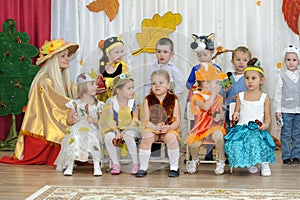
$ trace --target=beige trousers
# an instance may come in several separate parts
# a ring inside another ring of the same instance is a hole
[[[215,142],[216,151],[217,157],[219,160],[225,160],[224,145],[224,140],[223,135],[221,131],[218,130],[214,132],[211,135],[212,140]],[[203,142],[203,140],[199,140],[199,141],[190,145],[189,147],[192,157],[193,161],[194,160],[198,159],[199,149],[201,145]]]

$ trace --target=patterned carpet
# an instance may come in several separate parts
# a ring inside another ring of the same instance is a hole
[[[116,187],[112,188],[108,187],[70,186],[45,186],[26,199],[31,200],[53,200],[61,199],[68,200],[90,200],[94,199],[109,200],[115,199],[122,200],[150,200],[186,199],[193,200],[204,199],[208,200],[233,199],[243,199],[247,200],[254,199],[270,199],[274,200],[281,199],[300,199],[300,190],[269,190],[265,189],[261,190],[257,189],[213,189],[181,188],[150,188]]]

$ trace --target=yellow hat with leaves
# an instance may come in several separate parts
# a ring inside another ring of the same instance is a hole
[[[65,50],[66,49],[68,49],[68,55],[69,57],[73,55],[77,50],[79,47],[79,45],[75,43],[71,42],[65,42],[61,37],[60,39],[56,39],[49,41],[45,41],[44,45],[39,49],[39,57],[37,60],[36,65],[40,65],[44,63],[47,60],[57,54]]]

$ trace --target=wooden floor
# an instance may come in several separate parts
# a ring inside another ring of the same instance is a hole
[[[271,166],[272,172],[272,176],[268,177],[263,177],[258,174],[249,174],[247,169],[243,168],[234,169],[233,174],[229,174],[229,169],[226,165],[226,174],[218,176],[213,175],[215,164],[201,164],[198,168],[198,173],[192,175],[183,173],[185,166],[183,162],[185,155],[181,155],[181,173],[179,178],[168,178],[168,165],[159,163],[151,163],[149,168],[155,170],[149,172],[147,176],[143,178],[137,178],[131,175],[127,172],[114,176],[109,173],[105,173],[100,177],[95,177],[92,175],[93,171],[93,166],[77,166],[74,170],[73,176],[67,177],[61,172],[56,171],[54,167],[50,166],[28,165],[10,165],[0,163],[0,199],[24,199],[45,185],[61,185],[84,186],[116,186],[139,187],[189,188],[212,188],[221,189],[238,188],[245,189],[249,188],[270,189],[282,188],[283,189],[300,189],[300,165],[283,165],[280,156],[280,151],[276,151],[277,157],[277,162]],[[13,152],[0,152],[0,157],[5,155],[10,156]],[[130,165],[122,165],[123,171],[128,171]]]

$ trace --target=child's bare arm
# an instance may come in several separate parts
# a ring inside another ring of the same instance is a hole
[[[281,119],[282,115],[282,113],[280,112],[276,112],[275,115],[275,117],[277,121]]]
[[[138,108],[134,111],[133,112],[133,119],[138,119],[139,117],[139,109]]]
[[[261,127],[260,125],[259,128],[261,130],[265,130],[269,128],[271,121],[271,113],[270,104],[270,100],[269,96],[267,96],[264,103],[264,121]]]
[[[69,108],[68,114],[66,122],[68,126],[71,126],[78,122],[80,119],[80,117],[78,115],[73,109]]]
[[[200,100],[196,100],[195,102],[196,106],[205,111],[208,111],[212,105],[213,105],[215,100],[217,96],[218,95],[211,95],[211,97],[206,101]]]
[[[236,97],[236,103],[234,112],[232,116],[233,121],[238,121],[240,116],[240,104],[241,104],[238,94]]]
[[[133,111],[131,124],[128,126],[132,127],[136,127],[140,126],[139,114],[140,110],[139,105],[136,110]]]

